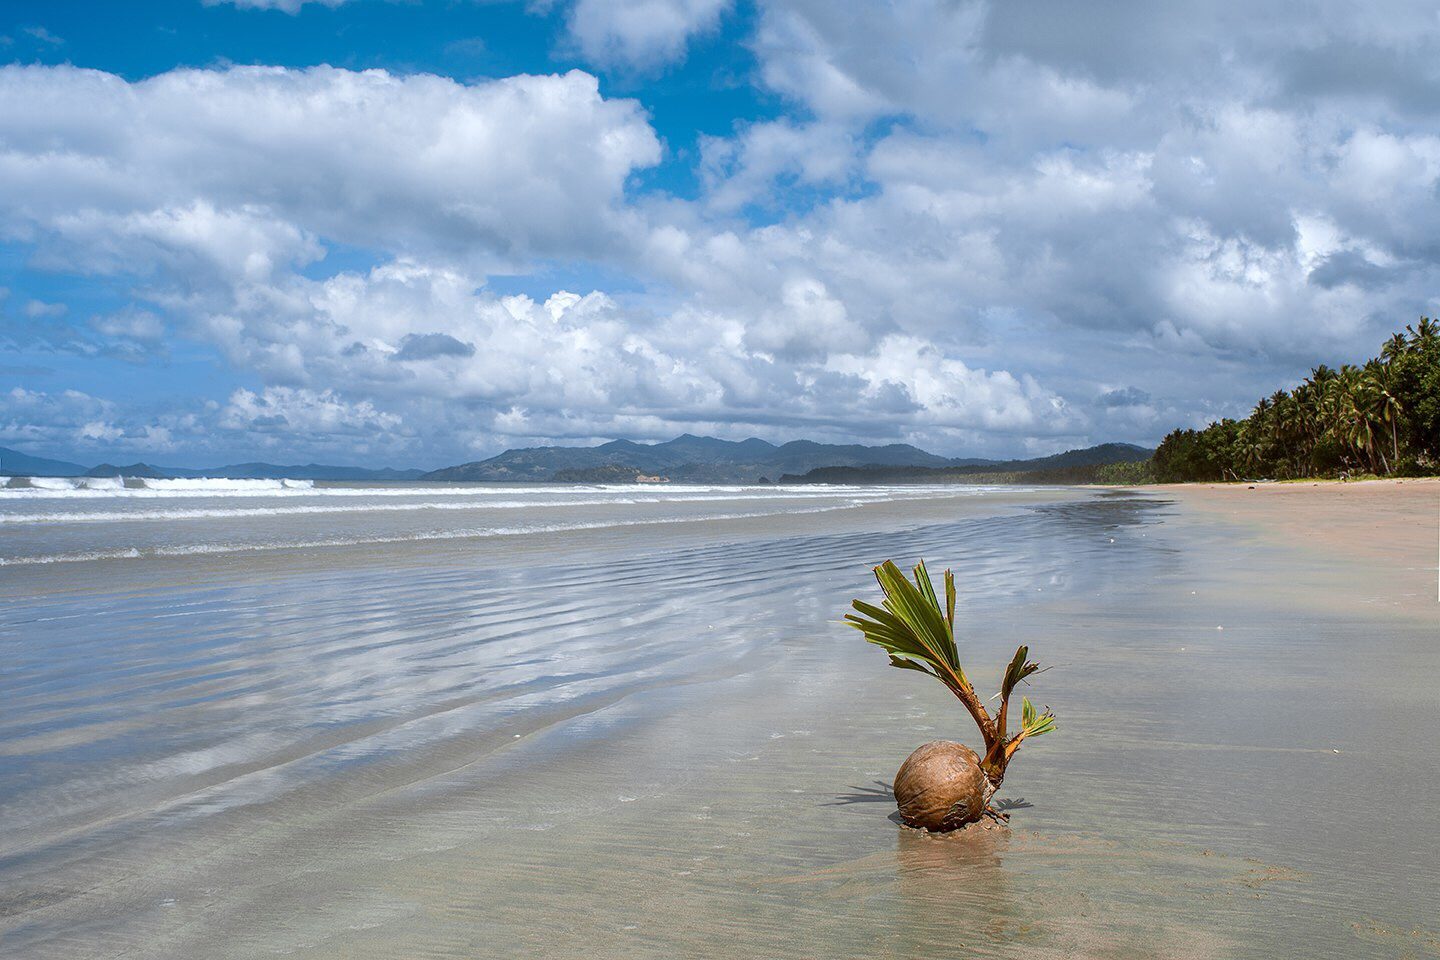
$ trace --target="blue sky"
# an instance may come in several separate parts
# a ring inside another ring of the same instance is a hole
[[[1371,355],[1387,332],[1435,309],[1440,24],[1426,4],[1392,2],[1363,14],[1346,4],[1291,3],[1259,11],[1202,2],[1178,11],[1113,0],[1084,13],[1060,2],[1015,5],[917,0],[838,6],[813,0],[560,0],[514,3],[467,0],[167,0],[163,2],[8,2],[0,15],[0,256],[0,444],[64,458],[196,465],[249,458],[438,466],[533,443],[665,438],[680,433],[912,443],[947,454],[1026,455],[1108,440],[1153,442],[1171,428],[1234,413],[1310,367]]]

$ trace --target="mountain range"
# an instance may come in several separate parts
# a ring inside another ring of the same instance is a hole
[[[101,464],[92,468],[0,448],[0,475],[184,478],[347,480],[351,481],[406,480],[481,482],[628,482],[642,475],[661,476],[677,482],[757,482],[783,479],[788,482],[941,482],[961,475],[1063,469],[1148,459],[1152,451],[1129,444],[1108,444],[1037,459],[1001,461],[976,458],[946,458],[904,443],[879,446],[827,444],[802,439],[778,445],[756,438],[734,441],[686,434],[667,442],[648,444],[619,439],[593,447],[546,446],[508,450],[494,457],[431,471],[310,464],[284,465],[255,462],[208,468],[175,468],[139,463],[127,465]]]
[[[703,482],[753,482],[787,473],[803,473],[819,467],[876,465],[900,467],[933,467],[986,464],[992,461],[976,459],[956,460],[935,455],[905,443],[877,446],[825,444],[807,440],[792,441],[778,446],[755,437],[737,442],[686,434],[664,443],[647,444],[618,439],[595,447],[540,447],[509,450],[491,458],[425,473],[422,479],[461,481],[547,481],[600,482],[613,477],[616,467],[639,474],[662,475],[674,481]]]
[[[412,480],[420,478],[426,471],[418,469],[371,468],[318,464],[284,465],[256,462],[205,468],[187,468],[156,466],[143,463],[120,465],[104,463],[88,468],[77,463],[34,456],[12,449],[0,447],[0,476],[83,477],[127,477],[161,479],[186,478],[259,479],[296,479],[361,481],[378,480]]]
[[[86,468],[78,464],[65,461],[29,455],[22,452],[6,448],[0,448],[0,476],[76,477],[86,475]]]
[[[1049,456],[1024,460],[992,461],[976,464],[958,462],[943,466],[830,466],[817,468],[800,475],[785,474],[780,477],[781,483],[911,483],[990,482],[1093,483],[1103,479],[1095,468],[1148,461],[1155,451],[1128,443],[1107,443]]]
[[[558,481],[604,483],[634,480],[637,475],[660,475],[679,482],[759,482],[767,480],[793,482],[885,482],[944,481],[954,474],[1018,472],[1086,467],[1148,459],[1153,451],[1130,444],[1107,444],[1036,459],[1002,461],[973,458],[945,458],[906,444],[875,446],[827,444],[802,440],[776,445],[754,438],[736,442],[686,434],[666,442],[647,445],[621,439],[594,447],[541,447],[509,450],[492,458],[426,473],[421,479],[460,481]]]

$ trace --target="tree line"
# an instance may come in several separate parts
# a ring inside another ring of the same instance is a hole
[[[1440,322],[1425,318],[1388,338],[1378,356],[1359,366],[1347,364],[1336,370],[1321,364],[1294,390],[1281,390],[1259,401],[1250,415],[1242,420],[1222,419],[1201,430],[1179,429],[1164,437],[1152,460],[1153,473],[1159,482],[1285,479],[1355,475],[1424,475],[1440,472]]]

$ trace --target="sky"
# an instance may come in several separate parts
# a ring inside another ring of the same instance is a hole
[[[679,434],[913,444],[950,456],[1033,456],[1110,440],[1153,444],[1173,428],[1246,413],[1257,397],[1294,383],[1317,363],[1357,362],[1440,301],[1440,12],[1432,2],[1022,2],[762,0],[6,0],[0,21],[0,445],[73,460],[196,466],[244,460],[436,467],[535,444],[667,439]]]

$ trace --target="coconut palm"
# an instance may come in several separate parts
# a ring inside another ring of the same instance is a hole
[[[1410,334],[1410,345],[1417,349],[1425,349],[1430,347],[1440,340],[1440,324],[1428,317],[1421,317],[1417,325],[1407,325],[1407,330]]]
[[[1271,426],[1271,438],[1282,454],[1285,472],[1289,474],[1295,471],[1295,462],[1293,447],[1296,436],[1298,407],[1291,396],[1283,389],[1274,393],[1270,399],[1272,411]]]
[[[1409,348],[1409,343],[1404,334],[1396,332],[1386,341],[1381,350],[1381,356],[1387,364],[1392,363],[1407,352]]]
[[[1251,477],[1262,473],[1268,452],[1261,433],[1262,428],[1248,422],[1242,428],[1237,439],[1236,452],[1241,465]]]
[[[894,667],[921,672],[938,680],[958,698],[979,729],[986,748],[978,766],[989,784],[985,792],[986,802],[1002,782],[1009,762],[1024,741],[1055,730],[1055,718],[1049,710],[1038,710],[1022,695],[1020,724],[1012,735],[1009,729],[1009,706],[1013,691],[1041,668],[1028,659],[1028,646],[1020,646],[1003,676],[997,713],[992,718],[959,662],[955,633],[956,584],[951,570],[944,571],[944,604],[942,608],[923,560],[913,569],[913,584],[893,562],[888,561],[873,570],[884,597],[881,607],[858,599],[852,602],[855,613],[844,616],[846,621],[864,634],[866,641],[884,649]]]
[[[1357,461],[1372,471],[1376,471],[1375,434],[1372,423],[1367,414],[1359,368],[1346,363],[1328,384],[1329,416],[1332,435],[1352,450]]]
[[[1402,406],[1390,388],[1390,378],[1387,366],[1373,361],[1367,365],[1363,383],[1365,390],[1365,411],[1368,416],[1382,425],[1388,425],[1392,443],[1391,464],[1399,460],[1398,439],[1398,422],[1402,413]]]

